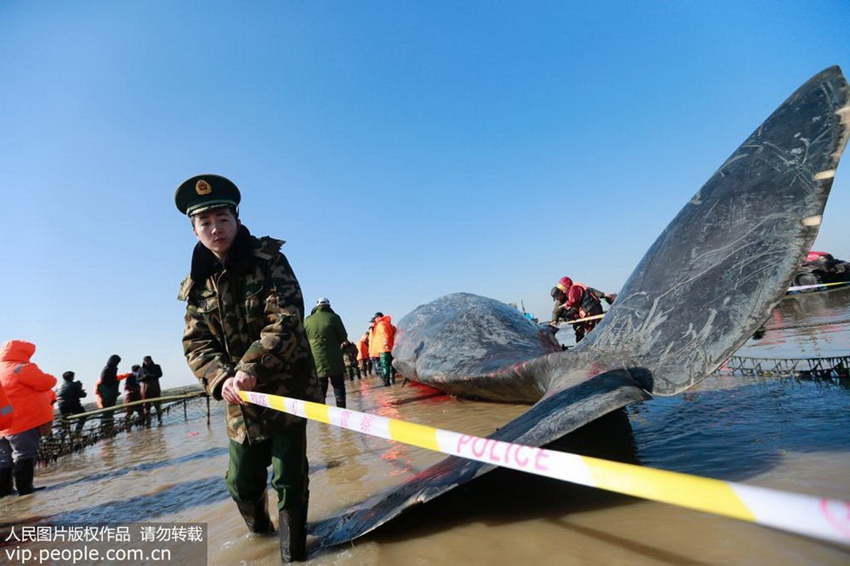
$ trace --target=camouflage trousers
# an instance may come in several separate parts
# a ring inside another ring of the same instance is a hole
[[[349,380],[353,381],[355,377],[360,380],[361,376],[360,369],[356,361],[354,363],[350,363],[346,365],[345,369],[345,373]]]
[[[372,375],[372,361],[370,358],[360,359],[360,371],[363,377],[367,377]]]

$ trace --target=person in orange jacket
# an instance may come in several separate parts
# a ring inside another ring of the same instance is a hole
[[[367,333],[368,353],[370,364],[375,371],[376,375],[380,375],[380,351],[377,340],[374,339],[376,317],[374,315],[370,320],[370,321]]]
[[[11,426],[14,419],[14,413],[13,408],[7,397],[1,383],[0,386],[0,430]]]
[[[371,359],[369,355],[369,339],[368,332],[363,334],[357,344],[357,359],[360,365],[360,371],[364,378],[372,375],[372,368]]]
[[[375,343],[375,348],[379,355],[381,374],[384,386],[389,386],[395,382],[395,373],[392,363],[392,350],[394,343],[396,328],[391,322],[391,316],[378,312],[375,315],[375,325],[372,339]]]
[[[12,494],[13,480],[19,496],[34,492],[33,482],[37,453],[41,435],[39,428],[52,422],[54,414],[50,393],[57,382],[55,377],[44,372],[30,360],[36,349],[34,344],[21,340],[9,340],[0,347],[0,382],[12,406],[15,417],[10,426],[0,429],[0,497]]]

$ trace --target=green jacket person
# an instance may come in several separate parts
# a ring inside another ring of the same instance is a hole
[[[238,219],[239,190],[229,179],[216,175],[198,175],[181,184],[174,195],[177,208],[191,219],[193,231],[199,241],[193,252],[190,276],[183,282],[179,298],[187,303],[183,344],[188,365],[210,396],[227,401],[226,417],[229,442],[229,466],[226,478],[227,487],[251,532],[272,532],[266,494],[268,465],[273,466],[272,487],[277,491],[281,556],[284,562],[306,559],[306,522],[309,492],[306,450],[306,420],[241,401],[239,390],[262,392],[318,402],[323,400],[302,321],[304,310],[301,289],[286,257],[279,251],[283,241],[253,237]]]
[[[320,383],[324,400],[327,394],[329,380],[333,388],[337,407],[346,408],[346,395],[344,375],[345,367],[341,345],[347,341],[347,333],[341,318],[331,308],[330,301],[326,298],[320,298],[304,323]]]

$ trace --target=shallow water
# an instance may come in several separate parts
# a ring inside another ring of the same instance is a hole
[[[850,549],[726,518],[509,471],[496,471],[414,510],[350,544],[312,552],[308,564],[608,564],[849,564]],[[593,426],[568,448],[602,457],[634,459],[646,466],[831,498],[850,500],[850,381],[713,375],[684,394],[633,405],[628,409],[631,437]],[[277,539],[249,535],[223,485],[227,443],[220,406],[215,404],[212,425],[203,418],[123,434],[37,470],[36,484],[45,488],[33,495],[0,499],[0,524],[84,524],[186,522],[208,523],[208,564],[279,564]],[[311,521],[335,515],[350,505],[392,486],[442,458],[439,454],[311,422],[308,427],[311,474]],[[750,340],[737,355],[764,358],[850,356],[850,290],[786,298],[775,313],[762,340]],[[419,386],[381,388],[375,378],[349,384],[349,408],[482,436],[524,412],[527,407],[457,400]],[[190,563],[192,556],[177,557],[173,563]]]

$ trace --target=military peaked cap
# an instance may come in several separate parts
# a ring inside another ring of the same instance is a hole
[[[211,209],[225,207],[237,207],[241,198],[239,189],[232,181],[222,176],[211,174],[205,174],[192,177],[183,182],[177,189],[174,196],[176,205],[180,212],[189,216]]]

